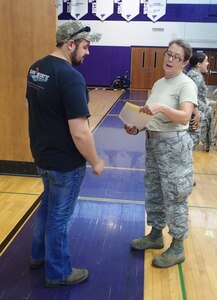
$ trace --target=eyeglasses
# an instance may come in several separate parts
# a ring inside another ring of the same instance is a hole
[[[172,62],[173,61],[179,62],[184,60],[180,57],[180,56],[176,54],[172,54],[172,52],[166,51],[164,52],[164,56],[168,58],[168,59],[172,58]]]
[[[75,36],[79,34],[79,33],[86,32],[90,32],[91,30],[92,29],[88,26],[85,27],[74,33],[70,36],[71,39]]]

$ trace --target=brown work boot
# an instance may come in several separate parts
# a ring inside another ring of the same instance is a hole
[[[64,285],[72,285],[77,284],[82,282],[88,278],[88,271],[85,269],[79,269],[73,268],[73,272],[72,273],[66,280],[55,282],[50,281],[46,280],[45,285],[48,287],[54,287]]]
[[[166,251],[161,254],[157,256],[153,259],[152,263],[155,267],[162,268],[167,268],[177,264],[182,263],[185,259],[184,253],[183,240],[176,240],[174,238],[170,246]]]
[[[148,235],[141,238],[134,239],[131,243],[131,247],[135,250],[144,250],[142,251],[149,249],[161,249],[164,247],[164,243],[163,239],[162,230],[157,229],[153,227],[152,228],[151,232]]]
[[[29,268],[35,270],[42,268],[44,265],[44,261],[42,260],[35,260],[32,258],[31,257],[29,264]]]

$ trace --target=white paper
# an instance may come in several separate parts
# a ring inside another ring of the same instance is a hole
[[[136,105],[129,102],[126,102],[119,115],[119,117],[122,121],[125,124],[129,126],[135,126],[140,129],[144,128],[152,118],[153,117],[142,112],[140,112],[141,106]]]

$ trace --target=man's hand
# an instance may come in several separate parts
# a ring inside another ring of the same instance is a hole
[[[96,164],[92,165],[93,173],[93,174],[98,175],[99,175],[103,172],[105,165],[104,161],[103,160],[99,158],[99,159]]]

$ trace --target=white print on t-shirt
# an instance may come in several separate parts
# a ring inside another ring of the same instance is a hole
[[[34,70],[31,69],[29,73],[33,80],[33,81],[38,82],[47,82],[49,77],[49,76],[39,72],[39,68],[37,68]]]

